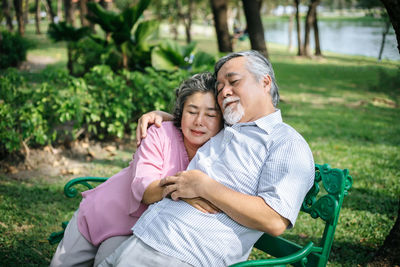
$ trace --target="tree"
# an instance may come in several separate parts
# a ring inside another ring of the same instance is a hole
[[[40,0],[35,0],[35,22],[36,30],[36,34],[41,34],[40,29]]]
[[[86,16],[88,13],[87,4],[88,0],[81,0],[79,1],[80,13],[80,17],[81,25],[84,26],[89,26],[89,23],[87,19],[86,20]]]
[[[291,13],[289,17],[288,35],[288,50],[291,51],[292,51],[293,45],[293,37],[292,39],[293,33],[292,35],[293,30],[295,14],[295,11]]]
[[[380,19],[382,19],[383,23],[382,38],[381,44],[379,52],[378,59],[380,62],[382,55],[386,39],[386,35],[389,33],[390,27],[390,19],[388,13],[391,10],[385,10],[385,8],[383,4],[380,0],[359,0],[359,1],[358,5],[363,8],[372,9],[379,9],[378,13],[374,12],[374,16],[378,15]]]
[[[297,40],[298,52],[298,56],[303,56],[304,54],[304,52],[301,37],[301,30],[300,21],[299,8],[300,0],[294,0],[295,4],[296,16],[295,14],[296,20],[296,24]]]
[[[320,42],[319,33],[318,23],[317,8],[315,8],[313,16],[314,16],[313,26],[314,32],[315,50],[315,55],[317,56],[321,56],[322,54],[320,46]]]
[[[193,11],[194,7],[194,0],[188,0],[187,13],[185,14],[184,15],[183,10],[181,0],[176,0],[176,6],[178,13],[178,18],[180,18],[183,22],[185,29],[186,38],[186,42],[187,44],[191,43],[192,39],[191,36],[192,16]]]
[[[229,32],[227,21],[227,1],[225,0],[210,0],[213,14],[214,21],[216,32],[219,52],[231,52],[233,51],[232,46],[232,42],[230,37]]]
[[[319,46],[319,42],[318,27],[315,28],[315,25],[317,25],[316,19],[317,7],[319,4],[320,0],[311,0],[309,4],[308,11],[306,16],[305,25],[305,34],[303,50],[305,56],[309,56],[310,54],[310,34],[311,28],[314,28],[314,33],[316,38],[315,40],[316,44],[318,43],[319,56],[321,53]]]
[[[65,22],[58,23],[51,23],[49,26],[48,34],[51,39],[56,42],[63,41],[67,41],[67,50],[68,56],[67,67],[71,75],[73,71],[72,50],[75,42],[76,42],[89,34],[90,30],[88,27],[83,27],[78,29],[70,25]]]
[[[385,7],[388,14],[396,35],[399,53],[400,53],[400,2],[397,0],[381,0],[381,1]]]
[[[148,43],[148,40],[157,29],[159,24],[157,21],[153,20],[139,21],[144,11],[150,4],[150,0],[141,0],[134,6],[126,8],[119,14],[104,9],[100,4],[93,2],[89,2],[87,5],[90,12],[87,17],[91,22],[99,25],[106,34],[106,40],[101,40],[97,38],[100,43],[108,45],[112,47],[113,53],[117,55],[117,57],[122,58],[122,67],[126,69],[142,70],[146,67],[151,65],[151,47]],[[131,29],[135,29],[133,35]]]
[[[74,26],[75,22],[74,15],[74,6],[72,0],[64,0],[64,17],[66,22],[71,25]]]
[[[23,36],[25,31],[25,28],[23,14],[22,0],[13,0],[14,4],[14,7],[16,14],[18,26],[18,31],[21,36]]]
[[[389,257],[393,261],[393,265],[398,264],[400,260],[400,250],[399,252],[400,244],[400,198],[399,201],[398,213],[396,221],[391,230],[389,234],[386,238],[383,245],[379,250],[371,265],[375,265],[374,261],[379,264],[378,260],[382,257]],[[398,46],[397,47],[400,54],[400,2],[397,0],[381,0],[385,7],[395,32]]]
[[[45,0],[47,1],[43,1],[43,2],[45,6],[46,12],[48,13],[49,19],[52,22],[50,23],[54,23],[55,21],[55,14],[53,10],[51,0]]]
[[[12,17],[11,14],[9,0],[2,0],[2,10],[4,15],[6,19],[6,21],[7,27],[10,32],[13,31]]]
[[[268,59],[268,54],[266,44],[263,25],[262,24],[260,13],[262,1],[260,0],[242,0],[245,15],[247,24],[247,29],[252,49],[256,50],[263,54]]]
[[[27,25],[29,22],[29,0],[24,0],[22,1],[23,15],[24,21],[24,25]]]
[[[384,11],[382,15],[383,20],[384,18],[384,22],[385,24],[384,29],[382,33],[382,38],[381,45],[378,57],[378,61],[381,61],[384,48],[386,39],[386,35],[389,33],[390,27],[391,24],[388,16],[386,12]]]

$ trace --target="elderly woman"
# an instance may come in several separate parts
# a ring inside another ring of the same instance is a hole
[[[64,237],[59,244],[51,262],[50,266],[93,266],[98,264],[126,239],[132,234],[131,228],[149,205],[162,199],[163,193],[163,187],[158,184],[161,179],[186,169],[189,162],[194,156],[198,148],[219,132],[222,126],[222,118],[220,110],[216,102],[215,80],[209,72],[195,75],[183,82],[176,92],[176,101],[174,111],[174,122],[164,122],[160,128],[153,126],[149,128],[146,139],[144,139],[134,155],[130,165],[94,189],[83,192],[83,199],[80,204],[79,210],[75,212],[65,231]],[[188,203],[201,211],[213,213],[219,211],[212,204],[202,199],[183,199]]]

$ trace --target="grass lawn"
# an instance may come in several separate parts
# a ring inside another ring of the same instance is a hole
[[[337,228],[328,266],[354,266],[361,265],[369,260],[382,243],[393,225],[396,218],[400,193],[400,62],[385,61],[378,63],[375,59],[327,54],[324,58],[306,59],[297,57],[280,46],[268,45],[271,59],[274,66],[282,100],[278,107],[282,110],[284,121],[298,130],[310,144],[317,164],[329,163],[332,167],[349,169],[354,181],[353,188],[345,199]],[[64,183],[72,176],[57,176],[37,175],[28,179],[12,179],[0,173],[0,266],[47,266],[55,249],[46,239],[50,233],[59,230],[61,222],[70,219],[80,200],[67,200],[62,193]],[[120,150],[111,160],[95,160],[87,165],[85,173],[94,176],[110,176],[128,164],[133,150]],[[287,231],[285,235],[303,242],[316,239],[321,233],[323,224],[306,216],[299,216],[294,229]],[[66,53],[64,44],[52,44],[43,36],[39,38],[28,32],[27,37],[36,38],[42,43],[30,54],[55,56],[60,53],[60,59],[54,67],[61,67],[66,61]],[[206,50],[214,49],[209,40],[197,38],[199,48]],[[40,71],[37,75],[22,72],[34,82],[40,81]],[[249,44],[239,43],[236,49],[247,49]],[[250,258],[258,258],[261,254],[254,250]]]

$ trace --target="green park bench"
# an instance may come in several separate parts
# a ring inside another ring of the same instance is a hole
[[[231,265],[236,267],[251,266],[285,266],[289,264],[296,266],[326,266],[332,246],[335,231],[344,197],[348,192],[351,187],[353,182],[348,170],[344,170],[332,168],[327,164],[321,165],[315,164],[315,177],[314,184],[306,196],[301,207],[301,211],[309,214],[314,219],[321,218],[325,224],[324,230],[320,240],[317,245],[311,241],[303,246],[282,237],[274,237],[264,233],[257,242],[254,247],[267,253],[276,258],[272,258],[257,260],[251,260]],[[64,188],[64,194],[70,198],[77,196],[78,192],[73,186],[81,184],[90,189],[94,188],[89,182],[104,182],[109,178],[97,177],[80,177],[72,180],[67,183]],[[48,239],[51,244],[56,244],[63,238],[64,230],[58,232],[52,233]],[[68,222],[63,222],[61,226],[65,229]],[[324,185],[321,191],[320,184]]]

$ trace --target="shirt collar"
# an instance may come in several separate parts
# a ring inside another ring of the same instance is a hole
[[[267,134],[271,134],[272,131],[276,124],[281,123],[282,123],[282,118],[280,109],[276,109],[275,112],[256,120],[257,121],[242,123],[238,123],[231,126],[225,124],[225,127],[239,128],[239,127],[251,125],[255,125],[260,128],[264,130]]]
[[[276,125],[283,122],[282,120],[281,111],[278,109],[276,109],[275,112],[261,118],[253,122],[258,126],[258,127],[264,130],[267,134],[271,134],[272,131],[275,126]]]

